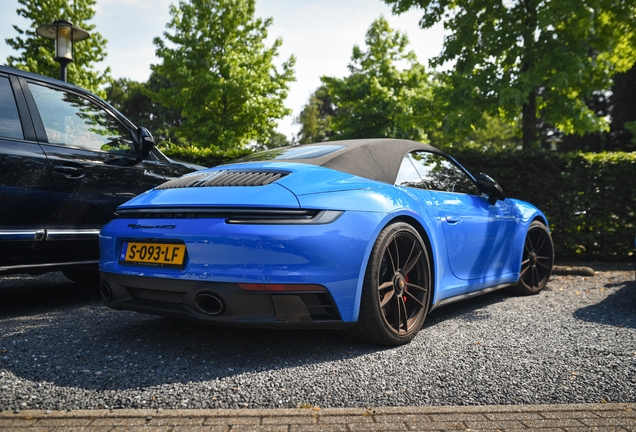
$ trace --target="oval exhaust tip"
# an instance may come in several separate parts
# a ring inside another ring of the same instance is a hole
[[[100,284],[100,292],[104,300],[108,301],[112,300],[112,291],[110,287],[107,283],[102,281]]]
[[[195,297],[195,304],[198,309],[204,314],[214,316],[223,313],[225,307],[224,303],[220,298],[215,295],[208,293],[201,293]]]

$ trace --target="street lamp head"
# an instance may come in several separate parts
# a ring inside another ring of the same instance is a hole
[[[69,21],[63,20],[55,20],[52,24],[40,26],[36,29],[36,33],[45,38],[55,40],[55,60],[61,64],[61,76],[62,80],[66,81],[66,76],[65,65],[73,61],[73,42],[87,39],[90,35],[88,32],[78,27],[73,26]]]

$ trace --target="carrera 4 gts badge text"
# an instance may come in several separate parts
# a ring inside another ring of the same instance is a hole
[[[146,225],[132,224],[128,224],[127,226],[128,228],[137,229],[175,229],[177,225],[158,225],[152,226]]]

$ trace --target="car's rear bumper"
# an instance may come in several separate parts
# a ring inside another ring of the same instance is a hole
[[[186,281],[115,274],[103,272],[101,286],[104,304],[114,309],[122,309],[163,316],[192,319],[203,322],[246,327],[332,328],[344,328],[353,324],[343,322],[331,295],[324,288],[317,286],[315,291],[261,292],[244,291],[238,284],[203,281]]]

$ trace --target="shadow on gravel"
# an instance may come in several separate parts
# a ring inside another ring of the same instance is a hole
[[[425,331],[427,327],[431,327],[450,318],[456,318],[467,322],[482,321],[490,318],[490,312],[483,309],[487,307],[502,302],[511,297],[518,297],[508,289],[502,289],[488,294],[478,296],[471,299],[464,300],[441,307],[432,311],[427,318],[422,331]]]
[[[390,348],[351,343],[342,339],[333,331],[247,329],[204,325],[194,322],[163,318],[125,311],[114,311],[102,306],[97,295],[69,282],[61,275],[57,279],[47,276],[44,281],[36,278],[12,282],[2,279],[0,283],[0,370],[10,371],[21,379],[89,390],[123,390],[177,383],[203,382],[241,375],[248,381],[251,374],[280,370],[293,376],[295,368],[371,355],[392,350],[399,358],[401,350],[419,350],[417,338],[411,345],[395,348]],[[509,291],[503,290],[470,300],[446,306],[431,313],[422,332],[447,319],[458,317],[469,320],[485,319],[480,309],[509,298]]]
[[[605,284],[605,288],[618,288],[618,290],[608,296],[602,301],[596,304],[578,310],[572,315],[578,319],[584,321],[619,327],[636,328],[636,282],[631,281],[627,282]]]
[[[82,305],[99,302],[101,298],[98,287],[84,286],[74,283],[59,273],[52,273],[42,276],[21,275],[0,276],[0,319],[9,316],[28,316],[35,313],[41,313],[57,309]]]

